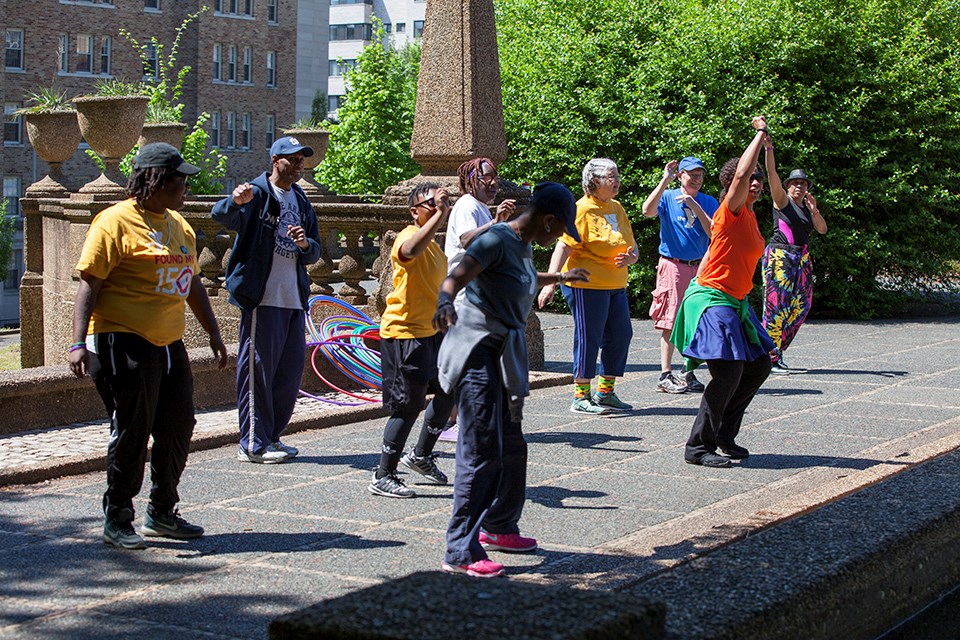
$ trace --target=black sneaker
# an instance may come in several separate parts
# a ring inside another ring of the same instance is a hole
[[[712,453],[707,453],[695,458],[685,458],[685,460],[688,464],[697,465],[714,468],[723,468],[732,466],[729,458]]]
[[[109,519],[105,519],[104,524],[103,539],[104,543],[113,545],[117,548],[135,550],[146,548],[145,541],[135,530],[131,521],[121,523],[113,521]]]
[[[175,509],[165,514],[158,513],[148,506],[146,518],[141,530],[145,536],[174,538],[175,539],[191,539],[201,537],[205,531],[202,527],[188,523],[179,515],[179,511]]]
[[[732,460],[742,460],[750,456],[748,449],[732,443],[730,444],[720,445],[719,447],[722,452]]]
[[[412,498],[416,496],[416,492],[407,487],[401,479],[394,474],[390,473],[377,480],[375,472],[371,482],[368,486],[368,489],[372,494],[396,498]]]
[[[448,477],[440,470],[435,461],[438,456],[436,452],[423,457],[417,457],[412,450],[402,456],[401,461],[408,468],[422,475],[433,484],[444,485],[448,483]]]

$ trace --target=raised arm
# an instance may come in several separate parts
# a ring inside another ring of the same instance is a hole
[[[750,186],[750,180],[756,168],[757,162],[766,132],[765,116],[755,116],[752,121],[752,126],[755,130],[755,134],[749,145],[741,156],[737,165],[736,172],[725,199],[729,210],[734,213],[740,210],[746,202]]]
[[[782,182],[776,170],[776,164],[772,140],[768,134],[764,139],[765,161],[765,166],[767,173],[767,179],[770,186],[772,199],[777,209],[783,210],[788,205],[788,196],[783,187]]]
[[[653,217],[657,216],[659,203],[662,195],[672,181],[676,178],[679,161],[673,160],[668,162],[664,169],[663,176],[655,189],[650,194],[644,202],[642,206],[642,215],[646,217]]]
[[[402,244],[398,252],[402,260],[410,260],[420,255],[427,249],[437,233],[446,223],[449,210],[448,195],[444,189],[437,189],[435,196],[438,211],[412,236]]]

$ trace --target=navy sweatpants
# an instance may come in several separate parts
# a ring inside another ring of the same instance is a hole
[[[237,368],[237,392],[241,447],[254,454],[260,454],[270,444],[279,440],[292,415],[302,379],[306,350],[304,310],[263,306],[241,314]]]
[[[519,534],[518,526],[525,500],[527,456],[527,445],[518,422],[512,422],[499,369],[500,344],[485,340],[476,347],[468,360],[458,388],[458,400],[460,432],[457,446],[453,514],[448,526],[445,562],[456,566],[473,563],[488,557],[479,542],[479,530],[501,534]]]

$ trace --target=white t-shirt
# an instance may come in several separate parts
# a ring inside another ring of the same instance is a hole
[[[487,205],[468,193],[461,196],[454,205],[449,215],[448,219],[444,251],[448,260],[448,274],[461,261],[466,251],[460,243],[460,236],[491,221],[493,218]]]
[[[275,195],[280,203],[280,215],[277,222],[273,260],[263,297],[259,305],[290,309],[302,309],[297,282],[296,268],[300,250],[288,235],[288,225],[301,226],[301,221],[296,196],[292,189],[284,190],[271,183]]]

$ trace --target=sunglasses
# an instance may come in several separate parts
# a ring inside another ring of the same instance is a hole
[[[422,206],[426,206],[429,208],[436,208],[436,200],[434,196],[428,199],[420,202],[414,205],[414,208]]]

